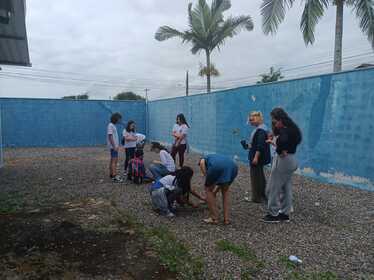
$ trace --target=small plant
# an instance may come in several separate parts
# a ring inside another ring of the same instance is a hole
[[[19,195],[9,195],[1,194],[0,197],[0,214],[7,214],[14,213],[22,209],[24,203]]]
[[[157,252],[162,263],[167,266],[169,270],[178,274],[180,278],[185,279],[202,279],[203,264],[202,259],[191,256],[191,255],[187,247],[178,241],[174,235],[167,229],[163,227],[154,228],[145,230],[145,234],[151,245],[156,252]]]
[[[239,257],[242,260],[248,262],[248,267],[242,270],[241,273],[241,279],[243,279],[248,280],[253,278],[260,270],[264,268],[264,263],[260,260],[258,258],[252,249],[239,245],[233,243],[227,240],[217,240],[216,244],[219,250],[224,251],[230,252],[235,255]]]

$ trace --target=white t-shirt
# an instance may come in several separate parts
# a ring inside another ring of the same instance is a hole
[[[179,143],[182,144],[186,144],[187,142],[188,127],[186,124],[182,124],[182,125],[175,124],[173,128],[173,132],[175,132],[179,134],[184,134],[185,136],[185,138]]]
[[[168,171],[173,172],[175,171],[175,163],[173,159],[170,154],[166,151],[165,150],[161,150],[159,156],[160,154],[160,159],[162,163],[168,170]]]
[[[109,123],[107,129],[107,144],[109,148],[114,149],[118,148],[119,144],[119,139],[116,127],[113,123]],[[114,147],[111,143],[109,139],[109,135],[113,135],[113,137]]]
[[[125,142],[124,147],[127,148],[135,148],[136,146],[137,140],[130,141],[125,138]],[[137,136],[135,132],[128,132],[125,130],[127,129],[123,130],[123,137],[134,136],[132,137],[136,136],[135,137]]]
[[[172,175],[168,175],[164,177],[159,180],[160,183],[165,187],[169,189],[171,189],[175,188],[175,184],[174,186],[173,183],[175,178],[176,177]]]

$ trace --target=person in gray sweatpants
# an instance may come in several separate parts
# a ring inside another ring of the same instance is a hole
[[[263,219],[263,221],[268,223],[289,222],[289,215],[292,208],[292,176],[298,166],[295,156],[297,146],[301,143],[302,137],[300,129],[282,108],[274,108],[271,113],[273,133],[276,138],[275,145],[276,149],[276,153],[273,159],[271,172],[266,191],[268,199],[268,214]],[[267,142],[274,143],[270,138]]]
[[[273,160],[271,173],[267,188],[268,206],[269,212],[272,216],[276,216],[280,213],[284,214],[289,215],[290,211],[292,207],[292,176],[298,167],[297,162],[293,154],[289,154],[281,158],[277,153]]]

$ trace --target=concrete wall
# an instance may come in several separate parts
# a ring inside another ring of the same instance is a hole
[[[106,143],[106,128],[111,116],[112,112],[120,112],[124,118],[122,121],[126,122],[130,119],[135,120],[139,132],[145,133],[145,102],[141,101],[134,102],[130,101],[107,101],[85,100],[78,101],[72,100],[31,99],[0,98],[1,122],[4,147],[53,147],[86,146],[100,145]],[[123,125],[118,125],[118,132],[121,133],[123,129]]]
[[[278,106],[285,108],[300,127],[303,133],[303,141],[298,150],[298,155],[301,173],[334,183],[342,183],[366,189],[374,190],[374,139],[373,135],[374,105],[374,69],[366,69],[341,73],[333,75],[324,75],[263,85],[257,85],[218,92],[208,95],[198,95],[150,102],[148,108],[149,130],[149,138],[169,143],[172,141],[171,132],[177,113],[184,113],[191,126],[189,137],[191,147],[198,151],[219,153],[233,156],[238,155],[242,160],[246,160],[246,153],[239,144],[240,139],[248,138],[251,129],[246,123],[248,112],[254,110],[260,110],[265,114],[266,124],[270,125],[269,114],[273,107]]]

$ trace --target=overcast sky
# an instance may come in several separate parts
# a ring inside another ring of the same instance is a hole
[[[2,66],[0,74],[8,72],[28,74],[27,78],[10,79],[3,76],[0,80],[0,97],[30,97],[59,98],[63,96],[88,92],[91,98],[106,99],[121,91],[128,89],[144,96],[144,89],[149,87],[151,99],[184,95],[185,72],[189,69],[192,94],[205,86],[205,80],[197,76],[200,63],[205,63],[205,54],[191,55],[190,45],[182,45],[178,39],[172,39],[162,42],[155,41],[154,34],[159,26],[168,25],[182,30],[187,27],[187,0],[108,0],[104,1],[92,0],[65,0],[61,1],[27,0],[27,28],[32,68]],[[299,25],[303,1],[297,1],[293,8],[286,13],[286,19],[275,36],[266,36],[262,33],[260,11],[261,0],[232,0],[232,8],[225,14],[230,15],[250,15],[254,22],[254,32],[242,32],[234,38],[227,41],[221,52],[215,51],[211,59],[221,73],[221,77],[213,79],[213,87],[220,88],[233,87],[253,83],[259,74],[266,72],[270,66],[282,67],[287,78],[332,71],[332,63],[290,71],[286,69],[330,60],[333,58],[335,11],[332,6],[319,24],[316,31],[316,41],[313,46],[305,47]],[[358,27],[358,22],[351,11],[347,8],[344,15],[343,56],[347,57],[372,52],[369,43]],[[345,69],[350,69],[362,62],[374,62],[374,55],[369,55],[347,59],[344,63]]]

